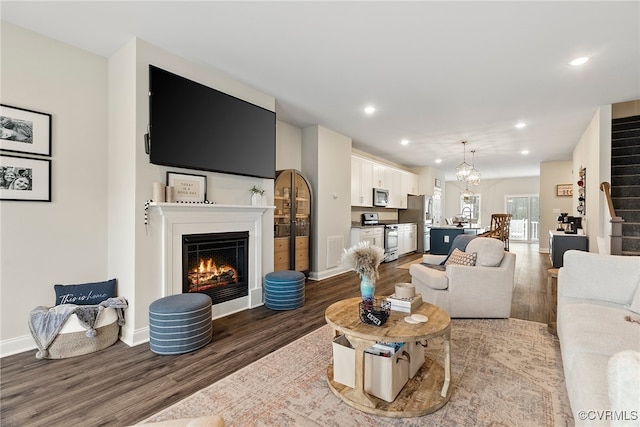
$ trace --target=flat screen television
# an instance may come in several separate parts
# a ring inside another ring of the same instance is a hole
[[[153,164],[265,178],[275,178],[275,140],[276,114],[271,111],[151,65],[149,65],[149,102],[150,114],[149,147],[150,160]]]

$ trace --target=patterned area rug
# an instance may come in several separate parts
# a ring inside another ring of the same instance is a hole
[[[327,385],[326,370],[332,356],[332,332],[328,324],[147,419],[141,423],[217,414],[222,414],[228,426],[334,426],[338,427],[379,426],[506,426],[572,426],[573,422],[564,380],[558,339],[549,334],[545,324],[513,319],[486,320],[472,319],[453,319],[452,324],[452,394],[448,403],[436,412],[417,418],[390,418],[371,415],[355,410],[336,397]],[[438,338],[429,342],[427,355],[442,362],[442,340]]]

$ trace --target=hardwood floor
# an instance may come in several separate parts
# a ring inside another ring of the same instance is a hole
[[[307,281],[305,305],[297,310],[287,311],[273,311],[263,307],[245,311],[214,321],[214,341],[196,352],[175,356],[158,356],[151,352],[146,344],[130,348],[121,341],[100,352],[68,359],[52,360],[36,360],[34,350],[0,359],[0,424],[5,427],[15,426],[121,426],[133,424],[180,400],[325,324],[324,310],[337,300],[359,296],[359,279],[355,273],[350,272],[321,281]],[[538,245],[511,242],[511,251],[517,254],[516,269],[516,283],[511,317],[546,323],[545,294],[546,272],[550,265],[547,255],[538,253]],[[420,257],[414,254],[381,266],[376,294],[387,295],[393,292],[395,283],[411,281],[408,270],[395,267]]]

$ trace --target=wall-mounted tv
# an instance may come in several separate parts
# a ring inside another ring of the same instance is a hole
[[[150,163],[161,165],[265,178],[275,178],[275,140],[276,114],[271,111],[151,65],[149,65],[149,98],[150,118],[149,145]]]

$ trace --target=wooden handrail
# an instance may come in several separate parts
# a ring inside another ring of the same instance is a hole
[[[615,210],[614,209],[613,204],[610,193],[610,183],[606,182],[602,182],[600,185],[600,190],[604,192],[605,197],[607,201],[610,215],[612,218],[616,218]]]

